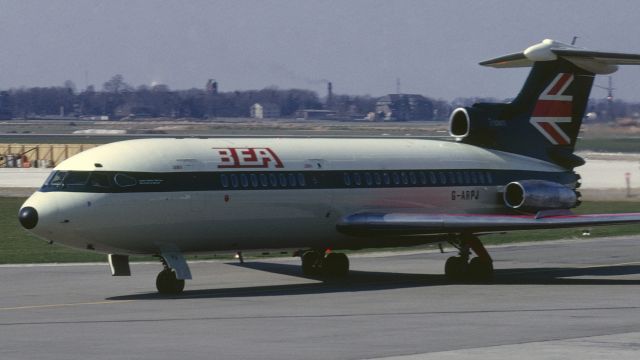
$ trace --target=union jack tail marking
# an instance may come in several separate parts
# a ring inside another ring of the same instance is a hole
[[[569,95],[564,95],[564,93],[574,79],[574,75],[570,73],[560,73],[556,77],[547,87],[539,97],[537,101],[530,119],[530,123],[554,145],[569,145],[571,140],[564,130],[560,128],[559,123],[570,123],[572,120],[573,96]]]

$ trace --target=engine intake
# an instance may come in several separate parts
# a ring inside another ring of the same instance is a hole
[[[471,126],[471,121],[468,113],[466,108],[457,108],[451,113],[449,121],[449,131],[450,135],[459,138],[463,138],[469,135],[470,130]]]
[[[561,184],[544,180],[524,180],[522,181],[512,182],[506,185],[503,196],[504,203],[509,207],[514,209],[535,211],[553,209],[567,209],[575,207],[580,204],[579,193],[572,189]]]
[[[485,109],[481,108],[475,107],[456,108],[451,114],[449,120],[449,134],[457,139],[456,140],[479,145],[484,144],[496,138],[492,135],[492,125],[489,114]]]

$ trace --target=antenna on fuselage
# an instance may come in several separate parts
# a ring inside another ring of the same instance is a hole
[[[573,38],[571,42],[571,45],[575,45],[577,40],[579,37],[580,36],[573,36]]]

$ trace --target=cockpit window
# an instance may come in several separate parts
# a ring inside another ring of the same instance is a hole
[[[68,172],[58,171],[54,171],[49,177],[47,181],[46,180],[45,185],[50,186],[62,186],[64,178],[66,177],[67,173]]]
[[[136,185],[138,181],[134,178],[128,175],[120,173],[119,173],[114,176],[114,180],[115,184],[121,187],[131,187]]]
[[[90,174],[89,172],[82,172],[70,171],[66,176],[63,181],[64,186],[82,186],[86,185]]]
[[[96,188],[109,188],[110,186],[109,177],[107,174],[94,172],[95,173],[92,173],[89,179],[89,185]]]

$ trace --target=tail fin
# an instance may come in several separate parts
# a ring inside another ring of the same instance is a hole
[[[480,64],[497,68],[531,66],[533,67],[518,96],[509,104],[478,103],[469,108],[456,109],[452,114],[450,120],[450,133],[462,142],[519,154],[557,163],[568,168],[581,165],[585,162],[573,153],[595,75],[611,73],[617,70],[616,64],[640,64],[640,55],[622,54],[583,51],[571,46],[548,40],[528,48],[522,53],[513,54],[486,61]]]

